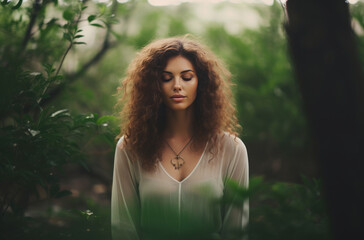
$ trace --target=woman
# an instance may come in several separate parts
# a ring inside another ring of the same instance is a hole
[[[147,239],[151,238],[162,239],[178,238],[191,239],[195,237],[199,239],[221,236],[227,236],[231,229],[241,229],[248,222],[248,207],[247,200],[243,207],[237,207],[227,203],[223,204],[219,201],[226,191],[226,181],[231,178],[244,187],[248,187],[248,160],[245,146],[237,136],[236,130],[240,127],[235,116],[235,109],[231,102],[231,92],[229,88],[230,74],[210,51],[195,41],[183,37],[158,40],[144,47],[130,65],[126,77],[123,82],[124,97],[120,102],[123,106],[121,131],[115,155],[112,195],[112,226],[114,239]]]

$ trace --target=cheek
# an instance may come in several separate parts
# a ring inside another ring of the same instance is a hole
[[[198,82],[197,79],[193,85],[192,90],[193,88],[194,95],[197,95]]]
[[[168,93],[167,88],[168,90],[167,84],[162,84],[161,87],[161,92],[164,99],[168,94],[166,93]]]

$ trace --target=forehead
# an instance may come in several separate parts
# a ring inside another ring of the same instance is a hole
[[[170,72],[177,71],[194,70],[193,64],[186,58],[180,55],[178,56],[171,57],[169,60],[168,58],[166,66],[164,69],[166,71]]]

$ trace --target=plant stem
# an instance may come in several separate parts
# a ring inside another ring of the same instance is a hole
[[[61,68],[62,68],[63,63],[67,55],[71,49],[73,45],[74,38],[72,38],[68,47],[63,55],[57,70],[55,76],[56,77],[57,77],[59,73]],[[40,98],[38,100],[38,105],[41,102],[43,97],[50,85],[50,82],[48,82],[48,83],[44,89],[42,93]],[[81,10],[75,23],[75,24],[77,27],[79,23],[82,15],[82,10]]]
[[[110,42],[109,37],[112,30],[112,27],[109,23],[106,27],[107,31],[105,35],[103,43],[101,47],[98,52],[77,71],[73,73],[66,74],[68,80],[67,84],[68,84],[76,80],[80,77],[92,66],[98,63],[103,57],[110,49],[115,47],[119,44],[126,39],[127,33],[128,24],[132,13],[136,6],[136,1],[133,1],[131,6],[128,12],[124,16],[124,28],[121,34],[122,40],[115,42]],[[53,89],[49,94],[49,98],[43,100],[40,104],[41,106],[45,106],[60,94],[66,87],[66,83],[62,83]],[[117,12],[117,3],[112,2],[116,4],[112,6],[112,13]]]
[[[60,70],[62,66],[65,59],[65,58],[72,47],[73,46],[73,42],[71,42],[67,49],[62,57],[60,64],[56,72],[55,76],[58,76]]]

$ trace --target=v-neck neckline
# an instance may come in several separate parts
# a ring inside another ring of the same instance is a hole
[[[170,179],[171,177],[171,179],[179,184],[180,184],[187,180],[195,171],[198,167],[204,155],[207,148],[208,142],[207,140],[203,153],[202,151],[202,153],[200,158],[197,163],[193,169],[185,178],[180,181],[179,181],[170,175],[168,172],[163,166],[161,162],[160,160],[159,163],[159,164],[161,168]]]

